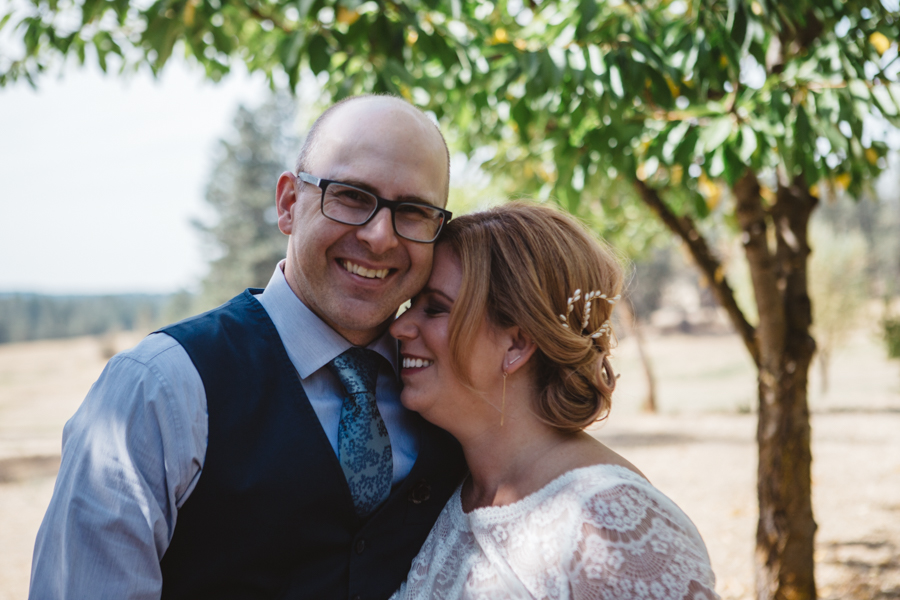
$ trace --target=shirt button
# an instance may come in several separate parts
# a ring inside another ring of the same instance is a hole
[[[365,551],[366,545],[365,540],[361,539],[356,542],[355,549],[357,553],[357,554],[361,554]]]

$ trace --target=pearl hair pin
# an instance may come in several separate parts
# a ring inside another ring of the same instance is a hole
[[[597,290],[585,294],[583,298],[584,307],[583,317],[580,330],[583,331],[588,327],[591,312],[592,302],[595,300],[605,300],[608,304],[613,305],[621,298],[620,294],[613,297],[609,297],[604,293]],[[582,300],[582,293],[580,289],[576,289],[572,297],[567,299],[567,306],[566,313],[558,315],[563,327],[569,329],[569,317],[574,309],[575,302]],[[606,319],[601,325],[599,329],[587,336],[595,339],[605,335],[609,335],[611,328],[610,320]]]

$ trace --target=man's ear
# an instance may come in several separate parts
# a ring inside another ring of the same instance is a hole
[[[504,370],[509,374],[513,374],[527,362],[537,349],[535,342],[522,330],[517,325],[505,330],[509,341],[503,365]]]
[[[288,171],[282,173],[278,180],[276,190],[276,204],[278,219],[278,226],[281,232],[286,235],[290,235],[292,231],[294,217],[292,211],[292,209],[297,200],[297,184],[295,175]]]

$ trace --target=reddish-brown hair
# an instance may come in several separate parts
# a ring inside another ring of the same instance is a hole
[[[488,210],[458,217],[446,225],[439,242],[448,246],[461,262],[462,284],[450,316],[449,341],[455,369],[464,382],[471,383],[466,371],[467,353],[484,319],[501,328],[517,326],[536,343],[534,375],[541,392],[535,410],[543,421],[563,431],[577,431],[608,415],[615,378],[608,357],[613,334],[590,338],[612,314],[613,305],[602,299],[593,301],[588,326],[581,332],[585,303],[575,301],[568,328],[563,327],[559,315],[566,315],[567,301],[578,288],[585,294],[597,289],[611,298],[621,293],[623,278],[621,262],[607,244],[598,240],[579,222],[569,215],[549,206],[523,202],[511,202]]]

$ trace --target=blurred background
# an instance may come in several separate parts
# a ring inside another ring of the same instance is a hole
[[[0,7],[0,69],[0,600],[26,597],[34,537],[52,492],[63,428],[110,357],[160,326],[213,307],[249,287],[264,287],[287,243],[275,226],[274,189],[279,173],[291,169],[309,124],[335,99],[359,91],[399,93],[424,107],[442,127],[452,151],[450,211],[459,214],[520,197],[561,204],[621,251],[630,275],[625,302],[618,308],[614,365],[621,376],[611,416],[592,432],[634,463],[693,518],[708,544],[723,599],[758,598],[757,544],[760,400],[757,326],[771,316],[756,308],[779,289],[785,315],[803,318],[803,301],[791,305],[792,273],[806,277],[812,325],[793,332],[814,337],[817,349],[799,380],[812,434],[811,500],[818,529],[812,551],[819,598],[900,599],[900,189],[900,144],[896,2],[798,3],[795,13],[759,2],[650,2],[640,19],[617,2],[436,3],[397,13],[378,3],[301,2],[269,3],[264,14],[247,2],[223,8],[220,2],[137,3],[124,14],[145,28],[124,32],[97,7],[81,26],[54,21],[68,10],[88,14],[91,1],[60,7],[35,0]],[[766,286],[758,242],[786,284]],[[396,51],[357,31],[378,26],[383,36],[400,35]],[[746,214],[755,205],[764,224],[760,243]],[[153,39],[160,18],[172,34],[171,46]],[[81,40],[82,51],[58,43],[60,30]],[[797,263],[783,256],[808,244],[812,253]]]

